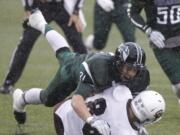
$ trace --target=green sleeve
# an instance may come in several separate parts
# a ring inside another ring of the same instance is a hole
[[[111,86],[112,85],[112,81],[113,79],[111,73],[110,75],[110,71],[109,67],[113,66],[111,65],[113,64],[109,62],[112,62],[111,56],[104,54],[100,53],[102,54],[97,54],[92,57],[86,61],[85,61],[81,64],[81,68],[79,74],[79,78],[78,86],[76,90],[76,93],[81,95],[84,97],[86,97],[92,94],[93,93],[97,93],[101,92],[106,88]]]
[[[93,81],[89,75],[88,74],[83,65],[84,64],[81,64],[80,68],[79,77],[80,75],[79,79],[78,86],[77,86],[75,94],[77,94],[81,95],[85,98],[91,95],[94,90],[95,90],[95,86]]]
[[[145,22],[143,18],[140,14],[143,9],[145,5],[145,1],[143,0],[130,0],[130,4],[131,3],[127,10],[128,14],[128,15],[130,19],[133,24],[144,32],[147,30],[148,26]]]
[[[79,82],[78,86],[77,86],[75,94],[78,94],[84,97],[85,98],[86,98],[92,95],[94,91],[94,85],[89,84],[87,83]]]

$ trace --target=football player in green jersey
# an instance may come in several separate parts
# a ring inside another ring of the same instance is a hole
[[[105,48],[108,38],[110,32],[113,24],[115,24],[116,25],[118,30],[122,36],[124,42],[135,42],[135,28],[134,26],[129,19],[127,13],[127,6],[129,2],[128,1],[130,0],[96,0],[94,7],[94,12],[93,24],[94,22],[93,30],[93,34],[90,34],[85,41],[85,46],[86,44],[87,49],[91,50],[93,48],[97,50],[101,50]]]
[[[139,28],[146,33],[150,41],[150,44],[155,55],[164,72],[165,72],[169,79],[172,85],[173,90],[177,96],[180,104],[180,49],[180,1],[178,0],[131,0],[131,4],[128,9],[128,14],[132,22]],[[145,22],[140,14],[140,13],[144,8],[146,16],[147,21]]]
[[[102,92],[106,88],[112,87],[115,83],[119,83],[127,85],[134,93],[145,89],[149,83],[149,73],[145,66],[145,55],[144,51],[138,44],[130,42],[125,43],[120,45],[116,50],[115,55],[111,55],[110,53],[80,54],[74,53],[70,51],[69,46],[65,39],[58,33],[54,30],[48,26],[45,20],[40,11],[36,11],[30,16],[29,21],[29,25],[34,28],[42,32],[45,36],[51,46],[56,53],[56,56],[60,64],[61,65],[56,74],[48,86],[45,90],[38,88],[33,88],[28,90],[24,92],[20,89],[16,89],[13,94],[13,107],[16,120],[19,124],[23,124],[25,121],[25,106],[28,104],[44,104],[45,106],[52,107],[57,103],[63,100],[74,91],[76,91],[72,97],[72,103],[73,107],[79,116],[84,120],[89,117],[89,113],[85,104],[85,99],[90,96],[94,94]],[[139,84],[137,88],[135,87]],[[128,82],[130,82],[128,86]],[[135,84],[132,83],[135,82]]]

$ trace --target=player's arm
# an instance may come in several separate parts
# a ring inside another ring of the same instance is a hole
[[[131,0],[131,3],[127,10],[128,14],[128,15],[130,19],[133,24],[144,32],[145,32],[149,39],[151,43],[153,43],[157,48],[161,48],[160,49],[165,47],[164,41],[165,39],[164,35],[160,32],[153,29],[145,23],[145,22],[140,14],[140,13],[144,7],[148,5],[145,2],[145,0]]]
[[[107,122],[101,119],[97,119],[94,117],[92,115],[89,111],[88,107],[86,106],[85,99],[93,94],[94,94],[94,90],[96,87],[95,88],[95,83],[89,70],[88,65],[84,64],[81,65],[80,80],[76,89],[76,93],[72,96],[72,103],[71,101],[72,107],[78,116],[87,123],[91,125],[92,127],[97,129],[100,134],[105,135],[109,135],[110,133],[110,128]]]
[[[90,117],[92,117],[92,116],[88,110],[87,105],[86,107],[85,101],[83,96],[78,94],[74,94],[76,95],[73,95],[72,100],[72,106],[75,111],[78,115],[79,117],[85,121],[88,121],[86,120]]]
[[[105,120],[101,119],[97,119],[91,115],[87,106],[86,107],[85,99],[82,95],[75,93],[77,94],[73,95],[71,105],[72,103],[72,107],[78,116],[82,119],[87,123],[91,125],[91,127],[95,128],[95,130],[96,128],[98,132],[103,135],[110,135],[110,127],[109,125]]]
[[[128,15],[130,19],[133,24],[144,32],[147,30],[148,26],[145,22],[143,18],[140,14],[143,9],[145,4],[144,0],[131,0],[131,4],[129,5],[127,10],[128,14]]]
[[[75,111],[78,115],[79,117],[85,121],[90,117],[92,116],[89,111],[85,103],[85,99],[92,94],[95,88],[95,84],[93,83],[95,83],[92,77],[91,72],[87,63],[85,62],[83,62],[83,63],[80,68],[81,68],[80,75],[79,74],[80,78],[79,76],[80,79],[78,85],[76,89],[76,91],[72,98],[72,106]]]

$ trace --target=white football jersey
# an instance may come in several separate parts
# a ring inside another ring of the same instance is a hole
[[[87,103],[91,102],[92,103],[96,103],[97,99],[104,99],[106,105],[104,109],[103,113],[97,116],[97,114],[95,117],[106,120],[109,124],[111,129],[111,135],[138,135],[138,131],[132,128],[128,119],[127,110],[126,108],[128,100],[133,98],[132,97],[130,90],[125,86],[121,85],[117,85],[106,90],[102,93],[96,95],[92,97],[89,97],[86,101]],[[64,131],[65,131],[64,135],[83,135],[82,130],[83,127],[85,122],[79,118],[73,110],[72,106],[71,105],[71,100],[68,100],[59,107],[55,113],[62,119],[64,127]],[[98,109],[99,105],[99,104],[95,105]]]

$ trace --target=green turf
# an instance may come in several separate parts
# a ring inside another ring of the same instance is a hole
[[[147,66],[149,67],[151,76],[151,83],[150,88],[157,90],[165,97],[167,105],[165,114],[163,118],[159,123],[152,125],[148,126],[148,130],[150,133],[150,135],[180,135],[180,105],[178,105],[176,98],[172,92],[171,89],[170,83],[157,63],[151,50],[148,45],[148,42],[145,36],[139,31],[137,31],[136,36],[138,42],[142,45],[145,50],[147,54]],[[0,0],[0,61],[0,83],[2,82],[5,75],[7,71],[12,52],[17,44],[22,31],[21,23],[23,18],[23,10],[21,6],[20,0]],[[21,88],[24,90],[34,87],[38,87],[45,88],[49,81],[56,71],[58,67],[58,64],[52,50],[51,49],[46,41],[41,37],[35,45],[23,74],[16,87]],[[52,108],[47,108],[41,105],[37,106],[28,106],[28,118],[27,123],[25,126],[25,131],[31,135],[55,135],[53,124],[52,115]],[[12,100],[11,96],[7,95],[0,95],[0,135],[13,135],[17,129],[15,121],[12,114]],[[84,34],[85,37],[92,32],[92,26],[93,0],[87,0],[85,3],[85,12],[88,24]],[[113,51],[117,45],[122,41],[121,37],[115,26],[113,26],[107,46],[105,49],[107,51]],[[62,31],[52,22],[52,26],[60,32]]]

